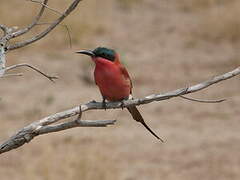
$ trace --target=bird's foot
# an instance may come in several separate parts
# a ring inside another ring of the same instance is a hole
[[[122,109],[123,110],[125,106],[125,102],[124,101],[126,100],[122,100],[121,103],[121,105],[120,105]]]
[[[81,104],[80,106],[79,104],[79,111],[78,116],[76,120],[76,121],[80,121],[82,116]]]
[[[104,97],[102,103],[102,108],[105,109],[106,112],[107,107],[106,106],[106,102]]]

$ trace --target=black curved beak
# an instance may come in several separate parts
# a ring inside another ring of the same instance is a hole
[[[88,50],[82,50],[75,52],[78,53],[83,54],[93,57],[96,55],[92,52],[94,51]]]

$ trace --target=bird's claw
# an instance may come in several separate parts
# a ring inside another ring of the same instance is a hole
[[[121,102],[121,105],[120,105],[122,109],[123,110],[125,106],[125,103],[123,99]]]
[[[105,100],[103,100],[102,103],[102,107],[106,112],[106,108],[107,109]]]
[[[81,105],[79,105],[79,111],[77,119],[77,121],[80,121],[82,116],[82,112]]]
[[[107,110],[106,99],[104,97],[102,103],[102,108],[106,110],[105,111]]]

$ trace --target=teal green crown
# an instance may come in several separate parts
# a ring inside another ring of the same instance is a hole
[[[103,47],[100,47],[96,48],[94,51],[93,49],[93,53],[94,53],[96,57],[101,57],[107,59],[111,61],[114,61],[116,56],[116,52],[112,49],[107,48]]]

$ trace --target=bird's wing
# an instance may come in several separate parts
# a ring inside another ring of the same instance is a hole
[[[119,63],[120,70],[128,84],[129,84],[131,91],[130,93],[132,93],[132,89],[133,85],[132,87],[132,82],[128,72],[125,67],[121,64]]]

